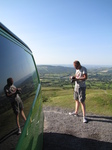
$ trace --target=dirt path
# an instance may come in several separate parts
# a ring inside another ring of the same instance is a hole
[[[92,114],[87,114],[88,123],[83,123],[82,120],[82,112],[81,114],[80,112],[78,117],[70,116],[68,114],[70,110],[66,110],[58,108],[44,107],[44,114],[45,118],[44,127],[44,150],[112,150],[112,117],[100,116]]]

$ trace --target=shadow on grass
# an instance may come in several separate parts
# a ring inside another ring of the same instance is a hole
[[[65,134],[53,133],[44,133],[44,150],[112,150],[112,143],[100,141],[95,140],[91,139],[84,138],[80,138],[73,136]]]

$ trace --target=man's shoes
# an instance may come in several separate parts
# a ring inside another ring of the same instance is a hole
[[[69,112],[69,115],[78,116],[78,114],[74,112]]]
[[[21,134],[21,128],[18,128],[18,134]]]
[[[87,123],[88,122],[86,118],[84,116],[83,118],[83,123]]]

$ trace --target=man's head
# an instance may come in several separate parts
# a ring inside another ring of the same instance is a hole
[[[73,64],[75,68],[76,69],[80,69],[81,67],[81,65],[79,61],[77,60],[73,62]]]
[[[12,78],[8,78],[7,81],[7,83],[10,87],[13,83],[13,79]]]

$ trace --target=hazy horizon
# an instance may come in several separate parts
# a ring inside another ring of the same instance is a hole
[[[73,65],[71,64],[37,64],[37,66],[58,66],[69,67],[73,67]],[[97,65],[85,64],[81,64],[82,66],[95,68],[95,67],[99,68],[100,67],[110,67],[108,68],[112,67],[112,65]]]

